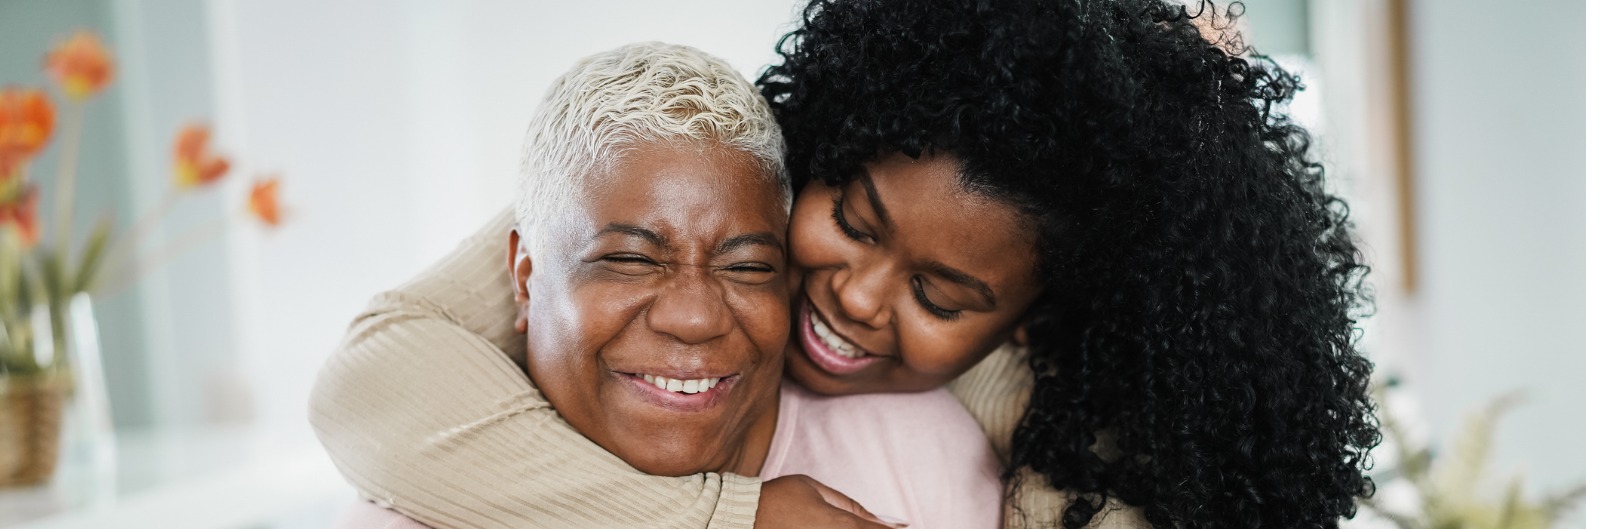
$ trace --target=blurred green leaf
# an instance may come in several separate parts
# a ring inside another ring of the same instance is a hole
[[[99,269],[109,240],[113,230],[113,223],[110,216],[100,218],[85,244],[82,258],[70,284],[72,294],[91,291],[98,276]]]
[[[1544,498],[1529,498],[1520,475],[1510,480],[1492,481],[1489,475],[1493,436],[1503,415],[1522,399],[1519,393],[1506,394],[1493,399],[1489,404],[1468,416],[1447,451],[1435,458],[1429,449],[1415,446],[1407,431],[1388,411],[1388,388],[1378,388],[1373,391],[1386,432],[1385,441],[1398,449],[1400,457],[1395,470],[1399,477],[1385,482],[1380,488],[1400,482],[1412,484],[1420,496],[1420,506],[1413,512],[1399,512],[1375,498],[1361,501],[1364,508],[1404,529],[1548,529],[1568,509],[1579,504],[1584,495],[1584,487],[1580,486]]]

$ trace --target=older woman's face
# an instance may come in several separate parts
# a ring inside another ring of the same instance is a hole
[[[784,242],[787,220],[781,194],[749,156],[724,148],[687,149],[648,144],[626,154],[611,169],[592,176],[571,217],[554,225],[548,249],[528,258],[513,233],[511,267],[518,286],[519,326],[526,325],[531,377],[562,417],[584,435],[639,470],[655,475],[684,475],[708,471],[756,472],[765,453],[767,439],[747,444],[752,429],[773,428],[783,352],[789,329]]]

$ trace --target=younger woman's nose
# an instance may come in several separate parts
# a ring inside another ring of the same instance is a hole
[[[864,267],[845,267],[833,273],[830,283],[843,315],[861,324],[876,329],[885,327],[888,323],[890,314],[887,302],[891,280],[891,270],[886,266],[868,266]]]

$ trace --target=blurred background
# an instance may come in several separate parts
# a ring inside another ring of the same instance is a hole
[[[56,110],[82,108],[74,221],[82,232],[108,214],[122,228],[171,205],[147,232],[154,248],[175,239],[179,250],[124,290],[92,299],[112,438],[91,441],[98,429],[71,422],[58,475],[44,486],[0,488],[0,527],[325,527],[354,496],[322,454],[305,421],[305,402],[315,371],[369,297],[419,272],[510,200],[523,131],[547,84],[581,56],[642,39],[689,44],[723,57],[752,78],[776,57],[772,46],[792,25],[797,6],[790,0],[523,2],[240,0],[0,0],[0,86],[47,88],[42,58],[81,29],[99,36],[116,66],[109,86],[77,108],[50,91]],[[1378,310],[1363,321],[1363,347],[1379,366],[1379,381],[1396,381],[1391,408],[1419,447],[1448,452],[1465,417],[1500,395],[1520,390],[1521,399],[1493,432],[1489,473],[1524,480],[1528,494],[1557,494],[1584,479],[1583,234],[1583,4],[1574,0],[1503,2],[1447,0],[1260,0],[1245,3],[1247,39],[1299,73],[1307,85],[1292,112],[1318,134],[1332,183],[1348,197],[1372,276]],[[231,163],[221,180],[173,195],[173,138],[193,122],[210,125],[210,148]],[[43,197],[39,215],[50,220],[62,143],[53,140],[29,167]],[[249,218],[253,181],[276,176],[283,219],[276,227]],[[1390,499],[1402,511],[1424,501],[1412,494]],[[1582,526],[1581,509],[1561,525]],[[1380,472],[1399,456],[1379,456]],[[58,134],[71,121],[58,115]]]

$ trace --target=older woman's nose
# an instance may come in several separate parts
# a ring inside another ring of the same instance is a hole
[[[646,324],[654,331],[669,335],[686,344],[698,344],[729,334],[734,328],[734,319],[723,295],[723,289],[716,283],[709,270],[697,267],[685,267],[675,272],[647,311]]]

